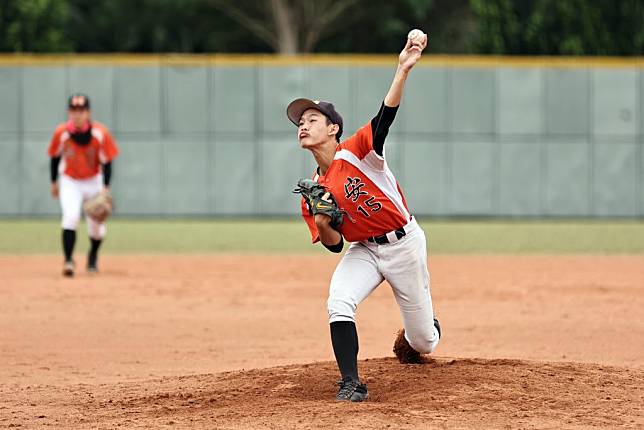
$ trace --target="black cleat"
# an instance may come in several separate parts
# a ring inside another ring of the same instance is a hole
[[[340,386],[335,400],[344,401],[361,402],[367,399],[368,395],[367,387],[365,384],[361,384],[359,381],[355,380],[350,377],[346,377],[336,383]]]

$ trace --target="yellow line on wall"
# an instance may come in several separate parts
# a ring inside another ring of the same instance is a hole
[[[0,54],[0,67],[99,66],[128,67],[154,67],[162,65],[174,67],[250,66],[270,66],[274,67],[295,66],[376,66],[393,67],[398,59],[396,54],[371,55],[355,54],[316,54],[289,56],[284,56],[269,54],[116,54],[60,54],[56,55],[42,54]],[[506,67],[547,68],[644,68],[644,57],[565,57],[545,56],[541,57],[457,55],[430,55],[423,56],[419,64],[422,67],[498,68]]]

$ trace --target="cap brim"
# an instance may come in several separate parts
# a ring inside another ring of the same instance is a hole
[[[309,109],[314,109],[322,112],[319,105],[313,101],[309,99],[304,98],[300,98],[293,101],[288,105],[287,110],[287,115],[290,121],[297,126],[303,113]]]

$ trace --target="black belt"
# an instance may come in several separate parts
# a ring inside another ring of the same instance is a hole
[[[366,241],[377,243],[375,244],[388,244],[390,243],[386,233],[382,235],[378,236],[370,237]],[[406,235],[406,233],[403,227],[400,228],[394,231],[395,235],[397,239],[400,239]]]

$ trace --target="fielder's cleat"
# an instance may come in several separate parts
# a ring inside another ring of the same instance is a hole
[[[91,274],[95,274],[98,273],[97,260],[98,260],[97,255],[97,253],[93,253],[90,251],[87,256],[87,273]]]
[[[355,380],[350,377],[345,377],[336,383],[340,386],[335,400],[343,401],[361,402],[367,399],[368,395],[367,387],[365,384],[361,384],[359,381]]]
[[[63,276],[68,277],[73,277],[74,275],[75,270],[75,266],[73,261],[66,261],[64,264],[63,272]]]
[[[420,353],[413,349],[408,342],[405,337],[405,330],[404,328],[399,331],[396,339],[394,343],[393,351],[398,359],[403,364],[420,364],[425,363]]]

